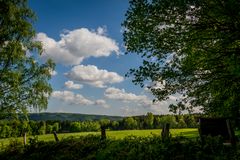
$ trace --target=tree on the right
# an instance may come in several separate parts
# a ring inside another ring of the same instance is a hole
[[[124,40],[126,48],[128,54],[137,54],[143,57],[143,64],[138,68],[131,69],[127,75],[133,76],[133,82],[143,87],[147,86],[159,101],[166,100],[171,95],[181,95],[180,101],[193,107],[201,107],[205,113],[215,116],[234,117],[239,117],[240,103],[240,0],[141,0],[131,0],[129,7],[126,13],[126,18],[123,23],[124,31]]]

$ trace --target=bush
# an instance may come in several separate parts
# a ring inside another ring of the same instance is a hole
[[[29,144],[24,147],[17,143],[13,143],[3,151],[0,154],[0,159],[7,159],[11,160],[15,159],[28,160],[34,159],[35,160],[67,160],[90,159],[109,160],[113,159],[126,160],[124,159],[132,160],[136,159],[141,160],[152,160],[156,159],[161,160],[232,160],[236,160],[240,155],[240,147],[238,144],[236,147],[223,145],[221,138],[217,137],[214,138],[210,137],[206,137],[204,144],[198,139],[188,139],[181,137],[171,138],[165,141],[162,141],[161,137],[157,136],[149,137],[136,137],[132,136],[117,140],[108,139],[102,141],[100,136],[89,135],[84,137],[76,138],[71,137],[71,138],[64,139],[59,142],[47,142],[39,141],[35,138],[31,139]]]

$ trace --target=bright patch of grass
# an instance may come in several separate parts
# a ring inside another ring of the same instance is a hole
[[[127,136],[132,136],[130,135],[137,136],[145,137],[147,136],[160,135],[161,133],[161,129],[153,129],[151,130],[128,130],[114,131],[110,131],[106,132],[108,137],[117,139],[121,139]],[[189,129],[189,128],[187,129],[170,129],[170,132],[173,137],[178,136],[183,136],[191,138],[196,137],[198,136],[198,132],[197,129],[193,128]]]

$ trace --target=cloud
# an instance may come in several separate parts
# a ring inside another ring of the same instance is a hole
[[[58,73],[54,70],[50,70],[51,77],[52,76],[58,75],[56,74]]]
[[[151,89],[164,89],[166,84],[165,80],[161,81],[163,82],[159,82],[155,81],[148,85],[148,88]]]
[[[106,87],[106,84],[110,84],[122,82],[124,79],[123,77],[114,72],[110,72],[106,70],[98,69],[96,66],[92,65],[86,65],[88,66],[81,65],[77,65],[72,68],[70,72],[66,73],[65,72],[65,76],[72,80],[91,85],[97,87],[102,88]]]
[[[145,95],[137,95],[133,93],[129,93],[124,90],[125,89],[120,89],[112,87],[106,89],[104,94],[106,98],[117,100],[121,101],[125,103],[134,103],[136,107],[142,107],[148,110],[149,111],[160,114],[166,113],[170,113],[168,111],[168,107],[170,103],[171,105],[170,101],[163,101],[159,102],[159,101],[153,103],[152,99],[149,98]],[[136,114],[136,110],[134,110],[134,108],[129,109],[129,107],[124,108],[127,109],[128,109],[129,114]],[[128,111],[126,110],[125,110],[126,112]]]
[[[152,100],[150,100],[147,96],[143,95],[138,95],[131,93],[127,93],[124,89],[120,89],[112,87],[106,89],[104,94],[107,98],[111,99],[118,100],[125,102],[137,102],[137,105],[142,105],[140,106],[148,107],[152,105]]]
[[[104,108],[110,108],[110,107],[106,102],[105,100],[101,99],[95,101],[95,105],[102,106]]]
[[[127,93],[124,89],[120,89],[112,87],[108,88],[104,91],[106,92],[104,93],[107,98],[112,99],[120,100],[125,101],[138,101],[142,99],[146,99],[148,97],[144,96],[146,95],[138,96],[132,93]]]
[[[125,106],[120,108],[121,115],[125,116],[129,116],[144,115],[145,113],[145,111],[138,108],[139,107],[133,107]]]
[[[106,27],[98,27],[97,29],[97,33],[100,35],[105,35],[107,31]]]
[[[66,88],[71,89],[80,89],[84,86],[83,85],[79,84],[74,84],[74,82],[72,81],[66,81],[68,82],[64,82],[66,83],[64,84]]]
[[[71,105],[85,105],[85,106],[89,105],[93,105],[100,106],[104,108],[110,108],[110,107],[106,102],[105,100],[101,99],[99,99],[95,101],[90,100],[79,94],[76,94],[70,91],[54,91],[51,96],[53,97],[51,98],[55,98],[68,103]]]
[[[72,104],[81,105],[93,105],[94,103],[94,102],[86,98],[79,94],[74,94],[73,92],[69,91],[54,91],[51,96],[54,98],[58,99],[62,101],[67,102],[72,105]]]
[[[110,55],[110,54],[114,52],[119,55],[119,48],[117,43],[112,39],[106,36],[105,37],[106,29],[106,28],[99,27],[96,31],[91,31],[86,28],[75,29],[75,30],[70,31],[66,31],[60,35],[60,40],[58,41],[54,40],[54,39],[49,37],[44,33],[38,33],[36,37],[36,40],[42,42],[44,51],[41,58],[45,59],[52,58],[56,63],[60,63],[66,65],[77,65],[81,63],[83,59],[90,57],[106,57]]]

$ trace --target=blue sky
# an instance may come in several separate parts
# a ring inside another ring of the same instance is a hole
[[[160,102],[152,105],[153,97],[149,91],[139,86],[135,86],[131,81],[131,77],[126,79],[125,75],[129,69],[139,66],[142,61],[140,57],[134,54],[125,55],[121,24],[124,20],[124,15],[128,7],[128,0],[40,0],[30,0],[30,6],[35,12],[38,18],[34,26],[37,32],[36,39],[42,42],[44,50],[43,54],[40,58],[41,62],[51,57],[56,63],[56,67],[50,82],[54,90],[49,101],[47,112],[64,112],[93,114],[116,115],[124,116],[145,114],[148,112],[152,112],[156,114],[163,114],[168,112],[167,106],[170,102],[175,100],[175,97],[170,97],[169,102]]]

